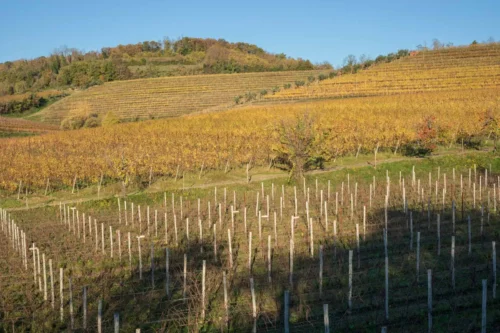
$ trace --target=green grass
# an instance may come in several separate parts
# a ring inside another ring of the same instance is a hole
[[[37,133],[21,131],[14,131],[0,130],[0,138],[6,138],[21,137],[25,137],[38,135]]]

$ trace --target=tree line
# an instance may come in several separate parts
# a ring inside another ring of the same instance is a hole
[[[172,75],[215,73],[230,73],[295,70],[309,70],[317,68],[332,68],[328,63],[314,65],[309,60],[289,58],[284,54],[272,54],[255,45],[241,42],[233,43],[222,40],[184,37],[176,40],[166,38],[162,41],[146,41],[135,44],[119,45],[115,47],[104,47],[99,51],[84,52],[73,48],[63,47],[56,50],[49,56],[44,56],[29,60],[8,61],[0,65],[0,96],[38,91],[50,88],[85,88],[111,81]]]

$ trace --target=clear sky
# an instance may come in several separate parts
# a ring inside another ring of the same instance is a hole
[[[364,54],[373,57],[403,48],[413,49],[419,44],[431,44],[434,38],[457,45],[468,44],[475,40],[484,41],[491,37],[498,41],[500,37],[500,0],[391,0],[324,1],[320,0],[287,1],[277,0],[230,1],[222,0],[187,0],[173,1],[89,0],[85,1],[61,0],[3,0],[0,6],[0,62],[24,58],[28,59],[50,54],[53,50],[64,45],[86,51],[97,50],[104,46],[112,46],[149,40],[160,40],[167,36],[175,38],[184,36],[222,38],[232,42],[239,41],[254,43],[270,52],[309,59],[315,62],[328,61],[337,66],[349,54],[359,55]]]

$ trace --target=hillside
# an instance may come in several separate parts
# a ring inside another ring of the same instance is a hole
[[[500,86],[500,43],[492,44],[445,48],[437,50],[413,52],[410,56],[388,63],[377,64],[354,75],[344,75],[322,81],[315,85],[283,91],[273,95],[266,96],[266,100],[280,102],[290,100],[335,98],[369,96],[419,92],[485,88],[492,88]]]
[[[145,119],[171,117],[198,112],[215,107],[225,108],[235,104],[235,97],[241,96],[241,100],[254,99],[265,92],[271,94],[273,88],[282,89],[285,84],[294,85],[296,81],[307,81],[308,77],[319,75],[322,71],[308,71],[276,72],[208,75],[172,77],[111,82],[76,93],[44,109],[30,118],[58,125],[64,118],[84,116],[91,114],[104,115],[111,111],[122,120],[130,121]]]
[[[176,40],[166,38],[162,41],[145,41],[137,44],[119,45],[115,47],[104,47],[99,51],[84,52],[73,48],[64,47],[55,51],[49,56],[44,56],[31,60],[13,60],[0,64],[0,96],[40,91],[47,89],[76,88],[83,89],[106,82],[131,79],[202,74],[231,73],[306,70],[331,68],[329,64],[313,65],[310,61],[288,57],[284,54],[272,54],[255,45],[241,42],[231,43],[224,40],[206,39],[186,37]]]
[[[0,115],[0,138],[5,137],[28,136],[30,135],[46,133],[59,130],[59,127],[54,125],[31,121],[24,119],[1,117]]]

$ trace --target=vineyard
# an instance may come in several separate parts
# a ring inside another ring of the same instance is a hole
[[[316,70],[311,71],[273,72],[232,74],[184,76],[111,82],[76,93],[50,106],[34,116],[34,119],[54,124],[58,124],[67,117],[92,113],[103,115],[111,111],[122,120],[129,121],[144,119],[175,117],[218,107],[224,109],[234,105],[234,97],[249,93],[257,95],[263,90],[270,92],[276,86],[283,88],[283,84],[292,84],[298,80],[305,80],[310,76],[316,76],[323,72]]]
[[[435,130],[434,143],[448,147],[460,146],[474,137],[494,139],[498,134],[491,119],[498,119],[500,110],[500,98],[496,89],[483,89],[470,91],[410,94],[351,99],[319,101],[312,103],[301,103],[242,107],[234,110],[179,118],[118,125],[110,127],[56,133],[34,138],[21,139],[10,142],[0,142],[0,158],[5,162],[0,165],[0,187],[13,191],[19,189],[19,183],[27,184],[21,188],[31,191],[45,188],[49,181],[52,189],[74,187],[75,182],[81,187],[99,183],[103,178],[105,182],[123,181],[126,185],[132,182],[147,182],[151,176],[173,178],[186,172],[197,173],[225,169],[228,165],[232,168],[251,166],[269,166],[275,157],[275,148],[279,142],[276,129],[283,123],[292,126],[305,112],[314,119],[314,131],[320,139],[317,143],[317,149],[328,160],[356,153],[373,153],[374,149],[396,151],[401,147],[418,139],[418,126],[432,117],[432,125]]]
[[[56,131],[60,128],[57,126],[36,122],[18,118],[12,118],[0,117],[0,132],[6,136],[14,136],[19,133],[38,134],[51,132]]]
[[[498,158],[471,156],[399,163],[378,169],[368,168],[323,174],[290,184],[274,182],[235,187],[167,192],[147,195],[142,194],[84,203],[62,204],[37,209],[1,211],[1,327],[3,331],[28,331],[131,332],[138,328],[143,332],[169,331],[298,332],[348,331],[357,332],[464,332],[499,331],[496,244],[499,238],[500,166]]]
[[[345,75],[335,78],[322,81],[314,85],[283,91],[273,95],[264,96],[268,100],[274,102],[281,102],[289,100],[335,98],[356,97],[428,92],[435,91],[464,90],[491,88],[498,88],[500,84],[500,44],[493,44],[451,48],[429,51],[421,51],[412,56],[402,58],[396,61],[371,67],[354,75]]]

